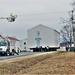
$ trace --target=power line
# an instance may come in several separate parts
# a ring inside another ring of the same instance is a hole
[[[21,14],[17,16],[28,16],[39,15],[43,15],[52,14],[50,15],[54,14],[58,14],[67,13],[70,11],[58,11],[54,12],[50,12],[44,13],[40,13],[28,14]]]

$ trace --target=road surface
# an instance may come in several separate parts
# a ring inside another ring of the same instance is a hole
[[[36,54],[41,53],[39,52],[22,52],[20,53],[19,54],[19,55],[16,54],[12,56],[0,56],[0,60],[3,60],[13,58],[24,56]]]

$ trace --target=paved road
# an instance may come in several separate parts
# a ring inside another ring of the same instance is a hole
[[[41,53],[39,52],[22,52],[20,53],[19,54],[19,55],[16,54],[12,56],[0,56],[0,60],[3,60],[13,58],[24,56],[36,54]]]

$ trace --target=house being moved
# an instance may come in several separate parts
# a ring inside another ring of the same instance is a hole
[[[52,50],[55,50],[59,48],[60,44],[59,42],[60,34],[59,32],[54,29],[51,28],[40,24],[41,25],[38,25],[32,28],[27,31],[27,37],[28,41],[27,39],[27,45],[28,49],[32,50],[31,49],[34,51],[36,47],[40,47],[45,48],[46,46],[50,46],[48,47]]]

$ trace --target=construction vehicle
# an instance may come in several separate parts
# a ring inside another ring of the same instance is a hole
[[[17,15],[12,15],[12,12],[9,17],[1,17],[0,19],[7,19],[9,23],[10,22],[14,22],[17,17]]]
[[[10,55],[14,55],[13,48],[14,50],[14,46],[10,45],[10,42],[8,41],[1,41],[0,44],[0,55],[6,55],[6,56]]]

